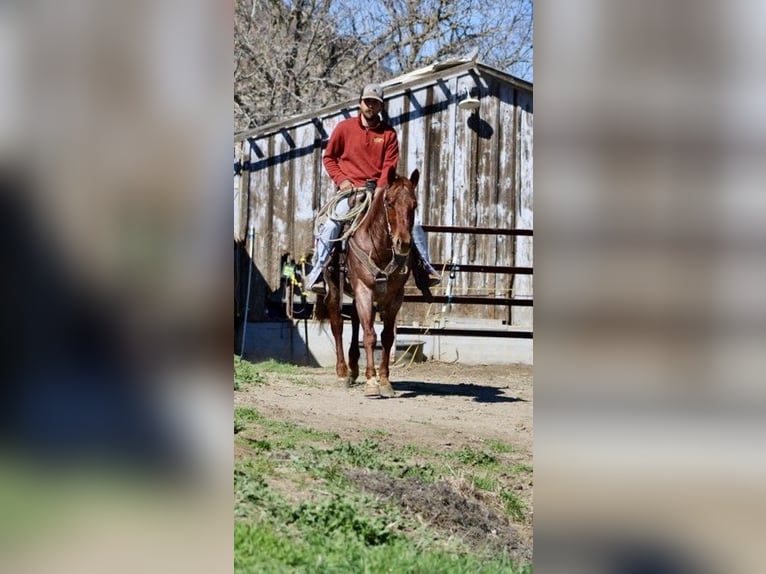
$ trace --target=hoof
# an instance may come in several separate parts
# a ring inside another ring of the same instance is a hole
[[[366,382],[364,392],[364,396],[367,397],[372,398],[380,396],[380,389],[378,384],[375,379],[371,379]]]
[[[379,385],[379,391],[381,396],[389,398],[396,396],[395,392],[390,382],[381,382]]]

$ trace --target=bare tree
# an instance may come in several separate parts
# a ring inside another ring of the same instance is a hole
[[[301,112],[316,109],[335,101],[353,96],[364,82],[372,80],[381,81],[452,55],[461,55],[476,48],[481,61],[526,78],[531,75],[532,31],[532,0],[507,0],[502,2],[482,0],[387,0],[361,5],[355,0],[235,0],[235,130],[240,131]]]

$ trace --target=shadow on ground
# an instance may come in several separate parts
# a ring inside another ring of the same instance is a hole
[[[423,395],[450,396],[463,396],[472,397],[474,401],[485,403],[508,402],[527,402],[523,399],[506,395],[502,388],[481,385],[461,383],[457,384],[449,383],[407,381],[391,382],[399,398],[411,398]]]

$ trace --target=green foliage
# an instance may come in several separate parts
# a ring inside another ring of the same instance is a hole
[[[530,465],[522,463],[514,464],[511,469],[511,471],[517,474],[532,473],[534,468]]]
[[[291,450],[295,449],[300,445],[307,442],[328,441],[335,440],[339,438],[338,434],[333,432],[321,431],[300,425],[287,421],[280,421],[265,419],[261,421],[261,425],[265,432],[269,434],[271,441],[276,448]]]
[[[531,565],[519,566],[504,552],[474,549],[458,536],[447,536],[411,516],[396,501],[365,494],[351,470],[360,469],[390,476],[392,481],[414,479],[420,482],[434,482],[461,472],[457,464],[482,470],[482,475],[471,479],[477,488],[493,492],[499,497],[509,515],[523,518],[526,508],[510,489],[503,489],[498,460],[490,453],[466,447],[457,452],[445,456],[414,444],[399,446],[387,443],[385,432],[377,432],[358,442],[340,441],[337,433],[322,431],[286,421],[268,419],[255,409],[239,407],[235,409],[235,429],[242,431],[234,440],[247,447],[253,455],[237,460],[234,474],[235,506],[235,572],[272,573],[335,573],[360,572],[381,573],[488,574],[493,573],[530,574]]]
[[[442,474],[437,466],[429,463],[421,464],[407,465],[399,475],[400,477],[414,479],[424,483],[431,483],[439,479]]]
[[[490,451],[496,454],[507,453],[513,452],[513,447],[505,442],[495,439],[487,439],[484,441]]]
[[[527,509],[525,504],[514,492],[507,490],[501,490],[499,494],[502,501],[503,501],[505,510],[508,515],[515,520],[520,521],[524,519]]]
[[[297,525],[307,528],[323,536],[333,535],[340,533],[350,537],[359,538],[365,545],[377,545],[384,544],[392,540],[394,536],[382,516],[367,515],[363,506],[352,504],[353,499],[336,494],[332,498],[326,499],[313,503],[305,502],[295,509],[292,516]]]
[[[257,366],[235,355],[234,358],[234,390],[240,390],[244,385],[253,384],[261,384],[265,383],[265,379],[257,367]]]
[[[246,428],[251,423],[262,420],[263,418],[255,409],[244,407],[237,407],[234,411],[234,434],[237,434]]]
[[[262,373],[272,373],[294,375],[302,374],[301,368],[293,364],[287,363],[283,363],[273,359],[270,359],[265,361],[254,363],[253,367]]]
[[[497,458],[491,454],[483,451],[479,451],[470,447],[466,446],[453,455],[459,461],[464,464],[472,466],[492,466],[497,465]]]
[[[496,478],[489,476],[473,476],[470,480],[474,487],[480,490],[488,492],[495,492],[498,487],[498,481]]]
[[[531,565],[516,566],[507,555],[486,558],[429,547],[400,536],[393,537],[383,544],[366,544],[362,538],[339,531],[330,532],[322,536],[302,531],[296,535],[283,528],[268,523],[236,522],[234,536],[234,572],[266,574],[301,573],[345,574],[350,572],[390,574],[408,573],[427,574],[531,574]]]

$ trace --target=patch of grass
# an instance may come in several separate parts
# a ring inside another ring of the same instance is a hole
[[[474,476],[470,477],[470,481],[473,486],[479,490],[490,492],[495,492],[498,488],[498,480],[493,477],[484,475],[486,476]]]
[[[381,429],[367,429],[364,434],[369,438],[373,440],[378,439],[382,439],[391,436],[391,433],[385,430]]]
[[[519,464],[515,464],[511,467],[511,471],[516,474],[532,473],[534,468],[530,465],[522,463],[517,463]]]
[[[503,502],[506,513],[515,520],[520,521],[524,519],[527,509],[526,505],[514,492],[507,490],[501,490],[499,494],[501,499]]]
[[[299,444],[307,442],[326,441],[333,441],[338,439],[339,435],[335,432],[323,431],[300,425],[287,421],[280,421],[268,419],[263,419],[260,422],[263,429],[269,434],[274,446],[278,448],[291,450],[296,448]]]
[[[498,462],[496,457],[490,453],[484,451],[480,451],[467,446],[462,448],[449,456],[455,458],[460,462],[467,465],[484,467],[497,466]]]
[[[381,459],[383,454],[381,450],[378,442],[365,438],[361,443],[355,444],[349,442],[343,443],[330,451],[339,461],[354,467],[365,468],[373,470],[382,468],[384,465]]]
[[[262,384],[266,382],[265,379],[259,370],[257,366],[235,355],[234,358],[234,390],[240,390],[244,385],[253,384]]]
[[[247,407],[236,407],[234,411],[234,434],[237,434],[249,426],[249,424],[263,420],[263,417],[255,409]]]
[[[254,367],[263,373],[273,373],[291,375],[297,375],[302,373],[301,368],[295,365],[288,363],[283,363],[273,359],[259,362],[253,364]]]
[[[412,478],[425,483],[431,483],[443,477],[443,472],[437,467],[429,463],[425,464],[418,464],[405,466],[398,476],[404,478]]]
[[[348,473],[351,468],[366,469],[401,478],[414,478],[421,482],[434,482],[455,471],[443,462],[444,457],[481,468],[491,476],[497,461],[491,454],[468,448],[446,455],[415,445],[394,446],[385,441],[386,431],[373,432],[359,442],[339,442],[339,434],[263,417],[256,409],[239,407],[235,411],[235,423],[249,430],[234,438],[254,451],[251,456],[237,460],[234,476],[235,494],[235,572],[271,573],[294,572],[413,572],[455,574],[531,574],[530,567],[516,564],[505,552],[489,554],[485,550],[475,551],[458,536],[446,536],[410,516],[392,500],[385,500],[363,492]],[[502,502],[510,512],[520,507],[509,489]],[[485,481],[489,489],[491,478],[478,478]]]
[[[334,573],[359,572],[406,572],[452,574],[532,574],[531,565],[516,566],[507,555],[485,558],[439,549],[434,549],[403,537],[397,537],[382,544],[366,544],[364,540],[341,531],[331,531],[322,537],[303,530],[296,536],[272,524],[236,522],[234,536],[234,570],[238,573],[274,574],[288,572],[313,572]]]
[[[378,545],[388,543],[394,539],[395,535],[392,527],[400,521],[398,516],[387,517],[370,513],[366,506],[370,501],[359,501],[351,497],[336,494],[331,497],[314,502],[303,502],[292,512],[292,519],[300,528],[307,528],[322,536],[326,536],[341,533],[350,538],[357,538],[367,545]]]
[[[379,470],[387,466],[382,459],[378,443],[369,439],[365,439],[357,445],[346,441],[330,449],[310,448],[301,456],[294,460],[295,464],[300,468],[309,472],[312,476],[325,480],[334,485],[344,485],[348,482],[342,472],[344,468],[352,467]]]
[[[275,474],[275,466],[271,458],[266,456],[259,452],[257,456],[246,458],[238,459],[236,463],[235,469],[248,474],[255,476],[266,477]],[[249,446],[248,441],[240,439],[242,437],[235,437],[235,441]]]
[[[422,456],[430,454],[428,450],[418,445],[413,444],[409,443],[400,447],[396,450],[396,454],[404,458],[414,456]]]
[[[514,450],[512,446],[500,440],[496,439],[486,439],[484,442],[489,450],[493,453],[498,454],[506,453],[510,453]]]

